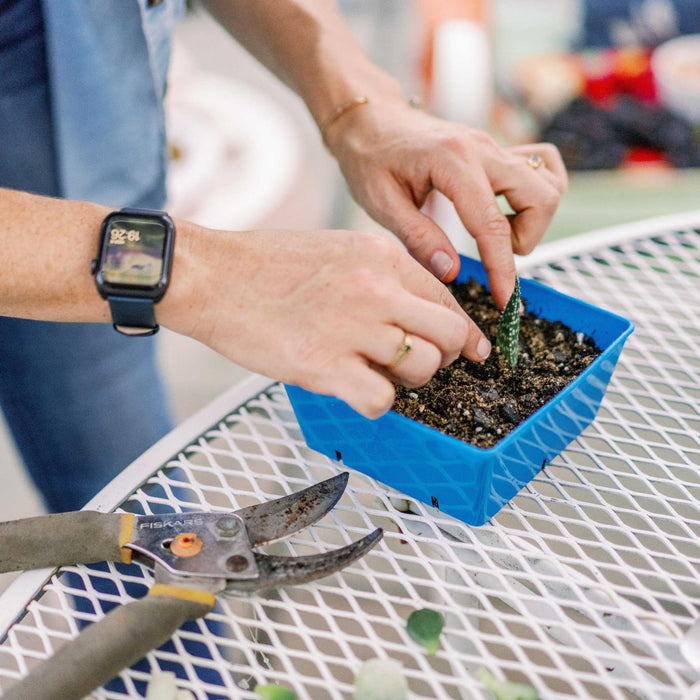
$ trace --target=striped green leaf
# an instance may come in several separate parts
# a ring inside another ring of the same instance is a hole
[[[500,349],[502,354],[511,367],[515,367],[517,363],[519,346],[518,345],[520,326],[520,288],[518,276],[516,276],[514,290],[504,310],[501,315],[497,335],[497,344]]]

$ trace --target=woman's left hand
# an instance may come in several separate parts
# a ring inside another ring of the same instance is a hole
[[[481,259],[488,273],[490,287],[497,304],[504,309],[514,287],[515,269],[513,254],[526,254],[533,250],[548,228],[567,186],[566,170],[558,150],[551,143],[503,148],[485,132],[442,120],[410,107],[395,99],[373,100],[354,109],[332,124],[325,133],[326,143],[338,162],[354,197],[376,221],[397,235],[416,259],[443,282],[454,280],[459,270],[459,257],[446,235],[435,222],[420,210],[429,194],[435,188],[452,201],[463,224],[476,241]],[[502,193],[515,213],[508,216],[503,214],[495,198]]]

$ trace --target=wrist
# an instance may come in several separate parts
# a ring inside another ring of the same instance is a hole
[[[305,61],[306,69],[298,72],[298,81],[294,86],[306,104],[318,126],[322,125],[339,107],[359,95],[368,97],[371,101],[394,96],[400,98],[401,88],[397,80],[374,64],[368,58],[350,38],[344,43],[343,38],[334,35],[321,37],[307,52]]]
[[[334,157],[339,158],[344,151],[360,149],[364,146],[370,148],[375,135],[401,118],[402,113],[412,109],[402,95],[398,94],[384,95],[373,98],[368,96],[366,103],[345,113],[325,128],[322,134],[325,145]]]
[[[175,332],[192,337],[195,336],[206,287],[207,271],[204,256],[205,243],[209,230],[185,220],[177,219],[174,221],[177,234],[174,250],[170,284],[164,297],[156,306],[155,313],[158,323]]]

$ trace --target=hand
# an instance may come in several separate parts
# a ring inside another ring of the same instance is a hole
[[[394,381],[414,387],[426,383],[440,367],[449,364],[461,353],[475,361],[484,360],[491,346],[444,286],[414,260],[397,241],[373,234],[338,231],[260,231],[237,233],[199,229],[187,233],[192,224],[179,225],[171,287],[158,309],[158,319],[166,326],[197,339],[246,368],[314,392],[336,396],[367,417],[376,418],[390,408],[394,399]],[[412,348],[391,372],[387,369],[402,346],[405,334],[412,336]]]
[[[567,184],[567,174],[559,153],[553,145],[547,143],[503,149],[487,133],[438,119],[394,100],[371,100],[331,125],[326,133],[326,142],[338,161],[354,197],[372,217],[399,237],[418,261],[443,281],[453,281],[459,269],[459,258],[444,232],[420,210],[431,190],[436,189],[451,199],[463,224],[476,241],[481,259],[488,273],[490,287],[497,304],[504,308],[513,289],[515,272],[513,253],[528,254],[540,241],[552,219]],[[498,194],[504,194],[515,214],[507,217],[501,211],[496,199]],[[535,170],[526,163],[531,154],[543,158],[543,165]]]

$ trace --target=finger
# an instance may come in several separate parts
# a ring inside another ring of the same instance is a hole
[[[435,346],[440,354],[440,364],[446,366],[455,360],[467,345],[468,337],[473,325],[464,312],[459,313],[439,304],[428,301],[403,290],[393,296],[386,308],[390,330],[396,328],[415,337],[420,337]],[[377,337],[372,339],[382,349],[378,352],[391,352],[391,342],[387,339]],[[370,358],[385,365],[392,358],[374,356]],[[392,339],[396,340],[396,333],[392,333]]]
[[[533,169],[523,160],[498,174],[498,189],[507,199],[515,214],[508,217],[512,231],[512,248],[515,253],[525,255],[532,251],[545,234],[557,210],[561,196],[555,186],[545,177],[546,173],[541,173],[541,168]]]
[[[520,255],[528,255],[542,238],[548,229],[557,210],[558,198],[556,200],[548,199],[542,204],[538,206],[525,207],[516,214],[508,215],[513,231],[513,251]]]
[[[374,364],[380,369],[381,373],[392,381],[410,387],[422,386],[428,382],[441,367],[442,357],[440,350],[432,343],[417,336],[405,333],[398,327],[386,329],[393,332],[393,343],[384,342],[382,347],[377,347],[372,359]],[[406,347],[411,348],[406,351]]]
[[[543,159],[546,169],[543,173],[562,195],[568,188],[568,176],[567,171],[559,150],[553,144],[547,143],[532,144],[515,146],[508,149],[511,152],[525,157],[526,158],[532,155],[538,155]]]
[[[403,286],[411,295],[395,294],[389,310],[389,316],[392,323],[410,333],[418,335],[434,343],[443,353],[443,367],[455,360],[454,349],[472,361],[482,362],[490,355],[491,344],[478,327],[459,304],[447,287],[439,282],[429,273],[416,265],[407,256],[400,271]]]
[[[377,221],[398,236],[415,259],[441,281],[446,282],[452,281],[458,273],[460,265],[459,255],[446,235],[434,221],[420,210],[410,195],[400,187],[398,183],[392,181],[386,185],[381,197],[381,205],[372,209],[371,214]]]
[[[440,169],[433,174],[433,184],[452,201],[461,220],[471,235],[475,238],[482,263],[487,271],[491,293],[500,309],[504,309],[514,288],[516,271],[511,241],[512,230],[508,220],[499,207],[492,186],[483,170],[476,168],[466,168],[463,161],[452,161],[446,160]]]
[[[533,168],[527,161],[534,155],[530,150],[527,155],[521,154],[514,154],[520,157],[522,157],[526,165],[537,174],[539,181],[544,181],[548,183],[560,194],[561,183],[555,174],[547,168],[543,161],[541,166],[537,168]]]
[[[556,213],[559,202],[559,194],[553,186],[543,182],[540,186],[528,193],[524,188],[505,194],[516,214],[509,216],[513,233],[512,238],[513,251],[521,255],[528,255],[541,240],[548,229]]]
[[[332,382],[324,388],[315,388],[310,390],[320,393],[330,394],[344,401],[360,414],[371,419],[376,419],[388,411],[392,406],[395,396],[395,389],[391,382],[369,366],[368,361],[357,355],[353,357],[341,358],[337,363]]]
[[[438,302],[429,301],[413,296],[410,300],[410,305],[397,298],[397,304],[390,310],[392,322],[412,335],[418,336],[430,342],[439,349],[441,356],[441,366],[448,366],[461,354],[473,361],[482,362],[490,355],[491,346],[483,333],[459,305],[449,290],[445,289],[444,294],[450,298],[450,306],[455,305],[456,311]]]

